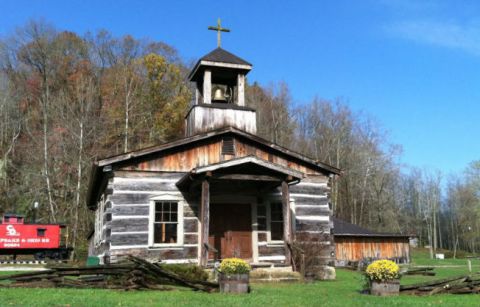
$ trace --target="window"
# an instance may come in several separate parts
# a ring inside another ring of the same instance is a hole
[[[274,241],[279,241],[283,240],[283,208],[282,203],[271,203],[270,206],[271,217],[270,221],[271,231],[271,240]]]
[[[46,229],[44,228],[37,228],[37,237],[45,237],[45,235]]]
[[[267,239],[269,242],[276,241],[283,241],[284,229],[283,207],[282,203],[277,201],[264,204],[257,204],[257,229],[259,232],[263,232],[267,233]]]
[[[266,206],[264,205],[258,205],[257,208],[257,220],[258,228],[257,226],[258,231],[266,231],[267,229],[267,221]]]
[[[169,201],[155,201],[154,210],[155,208],[153,231],[153,244],[168,244],[177,243],[178,221],[178,203]]]

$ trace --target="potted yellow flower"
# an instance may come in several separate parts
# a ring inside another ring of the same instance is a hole
[[[395,262],[388,260],[378,260],[371,263],[367,268],[365,273],[368,278],[370,282],[370,293],[373,295],[384,296],[399,295],[400,281],[399,266]]]
[[[220,264],[218,280],[219,280],[220,292],[229,293],[249,293],[249,273],[251,269],[250,265],[243,260],[238,258],[226,258]]]

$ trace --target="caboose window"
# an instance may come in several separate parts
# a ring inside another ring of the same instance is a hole
[[[45,237],[45,235],[46,229],[42,228],[38,228],[37,231],[37,237]]]
[[[154,234],[154,244],[177,243],[178,217],[178,202],[159,201],[155,201],[155,205]]]

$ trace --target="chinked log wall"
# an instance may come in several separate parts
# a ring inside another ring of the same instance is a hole
[[[328,185],[328,177],[322,176],[309,176],[297,184],[289,187],[290,193],[290,197],[294,223],[293,228],[294,242],[299,243],[304,243],[309,242],[315,246],[316,254],[315,262],[319,265],[332,265],[334,261],[333,253],[335,249],[331,232],[333,225],[329,200],[330,187]],[[258,231],[258,253],[260,262],[284,262],[285,256],[285,250],[282,244],[272,243],[267,240],[268,236],[266,231]],[[280,195],[280,189],[274,193],[269,195],[269,199],[274,199]]]
[[[109,239],[110,245],[110,255],[112,263],[116,261],[116,256],[126,253],[155,261],[162,259],[167,259],[173,262],[197,262],[198,231],[197,204],[184,202],[183,209],[183,245],[166,247],[159,247],[149,248],[149,223],[150,201],[153,197],[168,193],[184,198],[175,184],[185,173],[150,173],[118,172],[113,179],[112,194],[108,197],[111,204],[112,220],[110,224],[111,234]]]

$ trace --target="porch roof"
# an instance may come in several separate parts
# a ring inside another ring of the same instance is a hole
[[[211,177],[215,179],[254,181],[275,182],[279,183],[282,181],[292,182],[301,180],[305,176],[303,173],[284,166],[264,160],[252,155],[230,160],[229,160],[192,169],[190,172],[185,175],[177,182],[177,186],[181,188],[189,185],[198,178]]]

